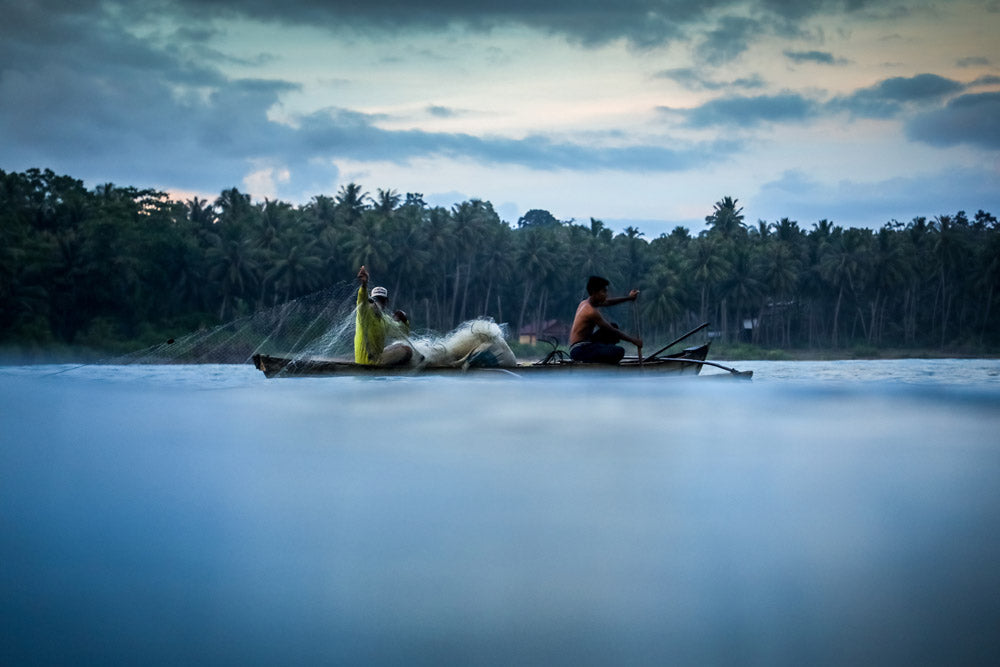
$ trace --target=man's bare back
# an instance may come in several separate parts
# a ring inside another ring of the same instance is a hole
[[[594,330],[604,323],[606,327],[610,327],[604,319],[596,307],[590,303],[589,297],[580,302],[576,311],[570,334],[570,345],[589,340]]]
[[[610,347],[621,340],[625,340],[635,344],[641,358],[642,339],[628,335],[606,320],[599,311],[599,307],[610,306],[637,299],[639,292],[632,289],[627,297],[608,298],[606,279],[592,276],[588,284],[588,298],[579,303],[570,333],[571,356],[584,358],[592,355],[583,351],[584,343],[595,345],[603,345],[608,350],[600,350],[596,356],[616,364],[625,350],[619,347]],[[612,352],[614,359],[609,358],[608,352]]]

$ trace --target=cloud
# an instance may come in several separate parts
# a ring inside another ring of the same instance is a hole
[[[940,146],[963,143],[985,147],[995,147],[999,127],[996,100],[1000,93],[984,93],[980,95],[965,95],[946,101],[954,94],[975,86],[988,86],[1000,83],[1000,77],[988,75],[966,84],[933,74],[922,74],[912,77],[894,77],[844,96],[838,96],[824,103],[818,99],[795,92],[754,96],[733,95],[716,98],[690,109],[660,107],[659,111],[680,116],[686,126],[695,128],[724,127],[750,128],[769,123],[800,123],[822,116],[846,111],[860,118],[893,118],[907,109],[920,114],[907,120],[908,136],[912,139]],[[715,89],[724,85],[702,80],[694,69],[663,70],[656,76],[673,80],[691,89]]]
[[[799,170],[787,170],[780,178],[763,185],[758,192],[741,199],[750,215],[767,220],[789,217],[800,221],[803,227],[824,218],[842,226],[877,228],[892,220],[907,222],[915,217],[954,213],[960,210],[973,211],[980,210],[1000,211],[1000,185],[997,174],[989,170],[952,167],[941,171],[897,177],[871,182],[860,182],[847,179],[834,183],[824,183],[811,178]]]
[[[552,169],[582,171],[611,170],[629,172],[667,172],[683,170],[713,160],[712,156],[737,149],[733,141],[706,142],[686,145],[664,141],[679,148],[670,148],[646,143],[628,146],[609,146],[555,141],[542,134],[516,139],[501,137],[481,137],[460,133],[427,132],[419,130],[386,130],[377,126],[378,117],[342,109],[329,109],[300,118],[300,129],[288,139],[292,142],[289,152],[364,160],[405,163],[418,158],[441,157],[490,164],[516,165],[538,170]]]
[[[200,21],[213,18],[231,19],[237,17],[294,25],[326,27],[333,31],[344,29],[391,33],[409,29],[440,30],[455,27],[484,32],[500,27],[515,26],[561,36],[577,44],[598,46],[621,39],[638,48],[656,47],[704,34],[708,59],[715,63],[727,62],[743,51],[739,44],[776,30],[785,34],[797,32],[799,23],[822,13],[850,12],[877,3],[854,0],[629,0],[610,2],[604,0],[550,0],[541,4],[534,0],[480,0],[476,2],[457,2],[453,0],[368,0],[362,3],[355,0],[289,0],[279,3],[268,0],[178,0],[165,4],[152,0],[139,1],[129,6],[138,16],[156,11],[182,11]]]
[[[845,59],[835,57],[832,53],[814,50],[808,51],[797,51],[785,50],[784,55],[790,60],[797,64],[810,63],[829,65],[843,65],[849,62]]]
[[[260,155],[281,144],[288,130],[269,121],[266,114],[282,95],[298,87],[282,81],[256,80],[226,80],[214,73],[193,72],[182,64],[166,62],[153,77],[148,70],[131,64],[151,56],[136,47],[122,63],[109,63],[101,56],[40,63],[39,70],[10,69],[0,80],[0,99],[16,100],[16,104],[0,104],[0,138],[6,159],[22,168],[39,165],[66,169],[87,179],[91,174],[107,174],[141,184],[160,179],[170,180],[175,187],[197,189],[221,176],[234,183],[245,172],[246,156]]]
[[[699,71],[692,68],[676,68],[661,71],[654,74],[654,78],[667,79],[672,80],[689,90],[708,90],[712,91],[726,89],[756,89],[763,88],[766,84],[763,78],[758,74],[726,81],[715,81],[707,77]]]
[[[482,2],[375,0],[366,3],[310,0],[137,0],[34,0],[8,4],[0,27],[0,143],[4,168],[49,167],[84,179],[205,192],[242,183],[276,194],[324,191],[337,176],[337,161],[408,163],[425,159],[575,172],[663,173],[697,169],[746,148],[735,141],[679,141],[674,137],[630,139],[629,127],[616,136],[613,128],[567,139],[531,132],[513,137],[385,129],[385,117],[336,106],[295,116],[291,107],[313,92],[281,78],[237,78],[226,71],[280,70],[285,25],[328,28],[335,37],[346,35],[358,40],[416,28],[442,31],[457,26],[480,34],[484,49],[499,47],[488,31],[502,25],[537,30],[539,41],[554,36],[585,47],[621,41],[636,49],[678,43],[695,49],[692,68],[667,69],[655,75],[696,91],[716,91],[721,97],[680,113],[689,128],[751,128],[773,123],[801,123],[827,112],[845,109],[859,115],[919,113],[906,127],[911,139],[935,145],[995,145],[995,127],[983,110],[994,108],[988,100],[944,103],[964,89],[960,83],[930,74],[887,80],[824,106],[816,93],[785,92],[751,96],[768,88],[760,74],[737,78],[714,68],[740,58],[754,42],[777,34],[792,35],[810,18],[872,9],[876,3],[829,0],[622,0],[556,0],[539,7],[536,0],[486,0]],[[408,101],[423,117],[450,118],[469,113],[474,103],[444,93],[438,100],[464,100],[452,108],[422,96]],[[792,61],[823,64],[830,55],[819,51],[789,51]],[[248,22],[256,22],[254,42],[260,54],[235,46]],[[315,104],[353,105],[327,96]],[[985,76],[972,85],[995,85],[996,77]],[[274,42],[260,38],[273,29]]]
[[[268,112],[287,93],[299,90],[299,85],[279,80],[226,78],[209,60],[203,61],[191,47],[202,45],[211,32],[184,32],[193,42],[171,42],[165,47],[156,35],[137,36],[116,12],[99,3],[65,3],[41,0],[13,5],[0,28],[0,137],[5,168],[49,167],[91,181],[121,180],[136,185],[203,191],[211,184],[240,183],[252,159],[266,156],[285,143],[291,129],[269,121]]]
[[[1000,149],[1000,92],[983,93],[962,95],[952,100],[943,108],[923,113],[910,120],[906,125],[907,135],[911,138],[934,146],[943,147],[966,144],[991,150]]]
[[[434,117],[444,119],[453,118],[459,116],[462,112],[451,108],[439,105],[431,105],[426,108],[428,114]]]
[[[959,59],[956,63],[957,66],[963,68],[985,66],[990,66],[990,59],[983,57],[966,57]]]
[[[925,73],[910,77],[895,77],[884,80],[870,87],[858,90],[849,95],[835,98],[829,104],[830,109],[847,111],[855,117],[868,118],[889,118],[897,116],[906,106],[936,103],[955,93],[962,91],[965,87],[963,83],[933,74]]]
[[[288,183],[291,178],[291,173],[287,168],[277,167],[263,167],[245,176],[243,180],[244,186],[252,193],[259,197],[277,198],[279,190],[279,184]]]
[[[747,50],[752,39],[758,36],[763,32],[761,23],[754,19],[737,16],[725,16],[719,20],[718,27],[708,32],[701,42],[696,52],[701,59],[711,65],[721,65],[735,60]]]
[[[984,75],[970,82],[969,87],[991,86],[1000,85],[1000,76],[992,75]]]
[[[194,16],[203,18],[241,16],[254,19],[291,25],[328,26],[332,31],[347,27],[354,31],[361,29],[387,33],[412,29],[443,29],[456,26],[484,32],[503,26],[522,26],[552,34],[559,34],[579,44],[596,45],[623,38],[638,47],[648,47],[667,43],[681,36],[684,28],[710,18],[720,9],[741,4],[739,0],[706,0],[696,3],[679,0],[628,0],[611,4],[600,0],[556,0],[540,5],[533,0],[482,0],[478,2],[455,2],[451,0],[429,0],[415,3],[404,0],[371,0],[361,3],[350,0],[287,0],[279,4],[266,0],[181,0],[175,4]]]
[[[765,123],[792,122],[803,122],[817,115],[820,109],[816,102],[804,96],[794,93],[783,93],[778,95],[744,96],[731,96],[711,100],[700,106],[687,110],[679,111],[689,127],[702,128],[713,126],[732,126],[746,128],[755,127]]]
[[[481,6],[377,1],[362,8],[350,3],[283,2],[200,0],[196,3],[139,2],[118,6],[111,3],[41,1],[15,4],[0,31],[0,61],[4,62],[0,99],[18,102],[0,105],[0,138],[7,160],[20,168],[41,164],[54,166],[52,155],[75,173],[119,173],[136,182],[169,175],[175,187],[196,189],[207,182],[239,182],[256,159],[282,165],[342,157],[403,161],[422,156],[439,155],[540,168],[584,170],[605,169],[671,171],[704,161],[712,146],[662,147],[647,145],[607,147],[561,142],[540,135],[516,139],[411,131],[387,131],[377,127],[380,118],[340,109],[301,117],[297,127],[280,124],[267,117],[286,94],[300,90],[299,85],[275,79],[229,79],[218,69],[225,57],[206,48],[219,28],[173,22],[168,29],[138,38],[128,18],[150,15],[167,7],[186,7],[190,17],[252,17],[305,23],[330,19],[375,21],[379,16],[443,15],[473,23],[487,16],[531,23],[539,19],[533,3],[487,3]],[[568,22],[594,18],[589,12],[618,18],[618,27],[635,20],[640,2],[616,9],[595,1],[590,7],[574,5]],[[672,18],[681,21],[698,19],[713,5],[730,4],[720,0],[695,7],[673,0],[647,5],[662,17],[669,8]],[[454,116],[456,109],[429,105],[427,112],[438,117]]]
[[[285,95],[301,91],[300,85],[278,79],[230,79],[222,73],[223,59],[203,50],[215,33],[210,29],[170,28],[169,33],[137,37],[121,15],[101,4],[68,3],[64,11],[53,2],[17,3],[10,23],[0,26],[0,102],[0,118],[0,139],[5,168],[49,167],[92,182],[123,181],[133,185],[205,192],[244,183],[267,195],[302,196],[324,190],[338,176],[337,160],[405,164],[422,158],[439,158],[490,165],[511,165],[537,170],[649,172],[676,172],[720,160],[739,148],[733,141],[681,142],[664,138],[660,142],[625,145],[609,131],[604,145],[599,139],[559,140],[540,134],[516,138],[411,130],[389,130],[379,127],[384,117],[337,108],[295,116],[288,125],[269,117]],[[461,112],[445,106],[427,106],[425,112],[444,119]],[[208,2],[205,11],[222,11],[224,4]],[[144,7],[138,2],[127,10],[138,12]],[[292,13],[307,9],[293,2]]]

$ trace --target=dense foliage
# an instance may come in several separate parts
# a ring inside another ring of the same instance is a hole
[[[445,331],[471,316],[488,315],[517,331],[537,321],[571,320],[589,273],[609,277],[614,294],[635,286],[643,291],[636,312],[620,305],[615,314],[625,329],[638,324],[650,344],[710,319],[722,338],[784,348],[854,346],[995,349],[1000,342],[1000,231],[995,217],[981,210],[970,220],[964,212],[901,223],[892,220],[878,230],[842,228],[822,219],[807,230],[789,219],[747,225],[736,200],[725,196],[706,219],[707,229],[693,236],[685,227],[649,240],[633,226],[617,235],[595,218],[584,224],[559,221],[543,209],[530,211],[514,227],[500,220],[489,201],[469,200],[448,209],[428,206],[419,195],[379,189],[373,198],[354,183],[342,187],[335,197],[317,196],[303,207],[269,200],[256,204],[234,187],[214,200],[173,201],[165,193],[107,184],[88,191],[80,180],[32,169],[24,173],[0,173],[0,344],[30,346],[134,342],[212,325],[354,278],[360,264],[367,264],[376,283],[388,286],[394,304],[409,311],[415,327]]]

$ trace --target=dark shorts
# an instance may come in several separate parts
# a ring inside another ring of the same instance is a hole
[[[570,350],[570,355],[573,360],[582,362],[595,363],[615,364],[619,363],[625,354],[625,350],[620,346],[606,343],[592,342],[582,342],[572,346]]]

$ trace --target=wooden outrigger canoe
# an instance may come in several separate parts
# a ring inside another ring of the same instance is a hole
[[[627,358],[615,365],[576,362],[562,355],[551,356],[545,362],[523,363],[507,368],[485,367],[459,365],[455,366],[404,366],[388,367],[355,364],[351,361],[330,359],[294,358],[257,354],[253,355],[253,364],[269,378],[315,376],[380,376],[433,375],[494,372],[505,372],[517,375],[556,375],[567,372],[582,371],[593,373],[634,374],[650,374],[678,376],[697,376],[704,366],[717,367],[727,372],[711,374],[711,377],[731,377],[748,380],[752,378],[753,371],[738,371],[713,362],[706,361],[709,343],[688,348],[671,357],[658,357],[640,362],[635,358]]]

